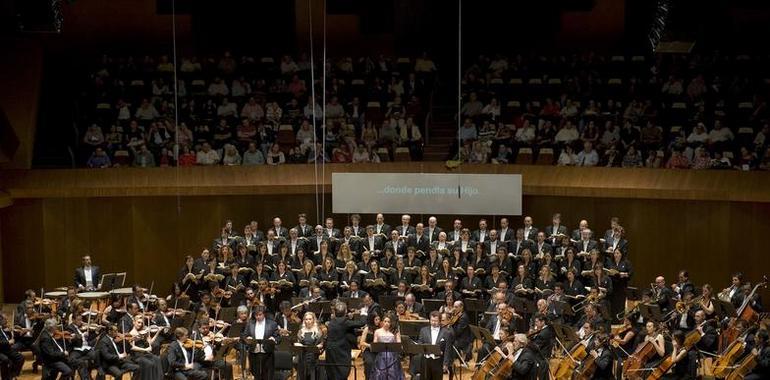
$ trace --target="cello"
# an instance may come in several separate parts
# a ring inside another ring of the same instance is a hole
[[[752,351],[739,362],[734,370],[727,376],[726,380],[741,380],[753,370],[757,365],[757,355]]]
[[[727,328],[720,334],[719,345],[719,350],[725,350],[731,343],[735,342],[738,337],[739,333],[737,330],[736,324],[738,320],[744,320],[750,325],[759,321],[761,315],[752,308],[750,304],[759,287],[766,287],[768,282],[767,276],[763,276],[763,281],[756,284],[748,296],[746,297],[741,305],[736,312],[736,317],[732,317]]]
[[[512,374],[513,362],[506,357],[500,350],[496,348],[489,355],[484,362],[484,364],[476,370],[471,379],[474,380],[489,380],[506,379]]]
[[[740,337],[730,344],[727,348],[715,361],[713,367],[713,373],[716,378],[725,378],[731,371],[734,367],[731,365],[744,353],[746,346],[746,337],[751,330],[747,329],[741,335]]]
[[[591,336],[591,334],[583,340],[575,344],[568,353],[568,357],[561,361],[554,375],[555,380],[567,380],[571,379],[575,370],[579,363],[585,359],[588,356],[587,343]]]

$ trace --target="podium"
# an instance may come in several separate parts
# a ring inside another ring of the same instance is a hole
[[[472,298],[463,299],[464,308],[471,316],[472,314],[471,322],[477,324],[479,321],[479,313],[485,312],[487,307],[487,302],[482,299]]]

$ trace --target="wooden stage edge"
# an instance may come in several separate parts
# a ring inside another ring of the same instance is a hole
[[[331,174],[337,172],[482,174],[521,174],[523,178],[523,194],[531,196],[548,196],[723,201],[770,203],[770,172],[709,171],[654,169],[595,168],[512,165],[463,165],[456,169],[448,169],[443,162],[394,162],[377,164],[328,164],[323,167],[311,165],[297,165],[242,167],[198,167],[137,169],[133,168],[111,169],[13,170],[0,171],[0,192],[4,201],[0,203],[0,207],[18,199],[45,198],[88,198],[111,197],[247,195],[288,194],[314,194],[316,190],[315,179],[317,169],[319,181],[325,183],[319,190],[331,192]]]

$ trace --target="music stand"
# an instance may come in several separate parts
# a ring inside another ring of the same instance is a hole
[[[575,315],[571,305],[567,302],[561,301],[552,301],[557,312],[559,316],[573,316]]]
[[[720,315],[723,317],[732,317],[736,316],[736,311],[733,304],[730,302],[723,301],[718,299],[716,299],[714,303],[716,305],[715,309],[715,313]]]
[[[115,278],[114,285],[113,283],[114,288],[124,287],[125,285],[126,276],[126,272],[115,273]]]
[[[370,345],[371,350],[373,353],[388,352],[395,353],[399,353],[403,352],[402,345],[401,343],[387,343],[377,342]],[[399,365],[400,367],[400,360]]]
[[[427,320],[411,320],[409,321],[399,321],[399,324],[402,336],[416,337],[419,336],[420,331],[422,328],[430,325],[430,322]]]
[[[488,343],[494,346],[496,345],[494,338],[491,332],[487,329],[483,327],[473,325],[469,325],[471,331],[475,338],[483,342]]]
[[[344,302],[347,306],[347,310],[359,309],[361,308],[363,303],[363,299],[361,298],[340,298],[340,300]]]
[[[317,318],[323,313],[330,314],[331,312],[331,301],[324,301],[320,300],[308,304],[307,307],[308,311],[314,312]]]
[[[227,337],[234,338],[238,338],[246,327],[244,323],[239,322],[235,322],[237,323],[232,324],[229,329],[228,332]]]
[[[444,300],[436,299],[423,299],[422,302],[424,306],[424,311],[425,315],[429,315],[432,311],[436,311],[440,309],[444,304],[445,302]]]
[[[641,292],[638,288],[629,286],[627,287],[626,288],[626,298],[629,300],[637,301],[641,300]]]
[[[307,363],[305,363],[304,354],[307,353],[313,353],[320,356],[320,350],[316,345],[309,346],[298,343],[293,343],[290,348],[291,352],[297,353],[299,356],[299,365],[303,366],[305,371],[305,376],[307,373],[307,371],[313,371],[314,375],[310,377],[312,378],[316,378],[319,376],[315,376],[316,371],[318,370],[318,366],[312,366],[312,368],[307,368]]]
[[[100,283],[100,290],[104,291],[108,291],[108,292],[114,289],[114,285],[116,274],[114,273],[107,273],[102,275]]]
[[[486,301],[481,299],[471,298],[463,299],[464,309],[472,314],[473,318],[472,322],[478,323],[478,316],[480,312],[486,311]]]
[[[659,306],[654,304],[639,304],[639,311],[643,318],[647,320],[660,321],[662,320],[662,314]]]
[[[404,301],[404,297],[399,296],[383,295],[379,295],[379,303],[383,310],[391,311],[395,309],[395,304],[399,301]]]
[[[564,324],[554,324],[551,326],[558,326],[558,329],[556,328],[553,330],[557,331],[557,335],[559,335],[562,337],[562,341],[570,343],[576,343],[580,341],[580,340],[576,333],[575,329],[571,326]]]
[[[219,312],[218,319],[227,322],[233,321],[236,319],[237,315],[237,307],[222,307]]]
[[[417,343],[412,341],[408,339],[403,344],[404,352],[408,354],[413,355],[420,359],[420,367],[424,375],[428,372],[427,361],[424,355],[434,355],[440,358],[442,356],[442,352],[439,345],[425,344]]]

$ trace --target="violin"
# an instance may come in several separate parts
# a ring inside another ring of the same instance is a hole
[[[122,342],[124,341],[129,342],[133,342],[135,337],[129,334],[125,334],[119,333],[120,334],[116,334],[116,336],[112,339],[116,342]]]
[[[186,349],[203,349],[207,343],[202,340],[198,340],[186,339],[183,343],[183,347]]]
[[[73,335],[70,331],[56,330],[52,335],[54,339],[59,340],[69,340],[73,339]]]
[[[445,327],[447,327],[452,326],[457,323],[462,316],[463,313],[460,311],[454,311],[452,315],[448,320],[440,322]]]

